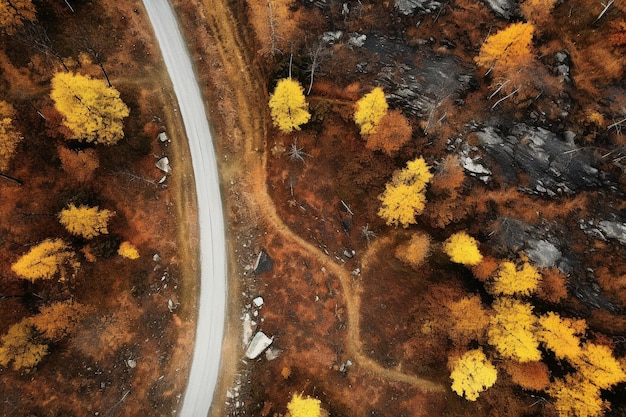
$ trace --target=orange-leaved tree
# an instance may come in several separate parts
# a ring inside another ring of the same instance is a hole
[[[531,22],[539,28],[546,23],[552,10],[556,4],[556,0],[526,0],[519,4],[520,10],[527,21]]]
[[[288,133],[294,130],[300,130],[300,126],[310,121],[311,115],[308,110],[308,104],[305,99],[303,88],[299,82],[289,78],[285,78],[278,81],[274,91],[270,97],[269,103],[270,111],[274,126],[278,127],[283,133]]]
[[[4,30],[7,34],[12,34],[27,21],[36,21],[36,10],[31,0],[0,0],[0,29]]]
[[[536,334],[540,342],[542,342],[548,350],[552,351],[557,359],[566,359],[571,360],[579,357],[582,352],[580,337],[586,332],[586,324],[584,320],[565,318],[554,312],[549,312],[538,318],[538,327]]]
[[[462,264],[468,266],[478,265],[482,260],[482,256],[478,248],[477,241],[465,232],[463,231],[452,234],[444,243],[443,248],[453,262]]]
[[[498,295],[523,295],[528,296],[535,292],[541,279],[541,276],[535,267],[530,264],[525,260],[519,268],[514,262],[508,261],[502,261],[498,270],[493,278],[490,288],[490,293]]]
[[[93,176],[94,172],[99,166],[99,161],[97,153],[94,149],[88,149],[75,151],[59,145],[58,150],[59,157],[61,161],[63,169],[66,173],[80,182],[89,181]]]
[[[425,206],[426,200],[425,194],[426,186],[432,177],[429,167],[421,156],[408,162],[406,168],[401,170],[395,171],[390,182],[386,184],[385,190],[378,198],[382,203],[378,213],[380,217],[386,220],[387,225],[401,225],[405,228],[416,222],[416,216],[422,212]]]
[[[12,265],[11,269],[19,276],[34,282],[38,279],[50,279],[59,274],[63,280],[66,275],[66,269],[71,268],[75,271],[79,265],[75,258],[75,252],[61,239],[47,239],[42,242],[32,247],[27,253],[23,255]]]
[[[30,317],[30,322],[39,333],[45,338],[55,342],[60,340],[68,336],[75,330],[79,323],[85,312],[85,307],[78,303],[68,300],[69,301],[56,302],[41,308],[39,314]]]
[[[537,319],[532,313],[533,307],[531,304],[507,297],[497,298],[493,305],[496,314],[491,320],[488,332],[489,343],[496,348],[498,352],[502,357],[515,360],[519,362],[524,362],[537,361],[541,359],[541,352],[539,349],[539,343],[534,332]]]
[[[29,317],[21,321],[10,326],[7,333],[0,338],[0,365],[5,367],[12,362],[13,369],[29,368],[38,364],[48,352],[48,346],[37,341],[37,336],[33,325]]]
[[[74,235],[81,236],[87,239],[90,239],[99,235],[108,233],[108,221],[115,213],[107,209],[100,210],[98,206],[92,207],[83,205],[76,207],[72,202],[68,207],[62,210],[58,215],[59,221],[68,231]]]
[[[71,139],[108,145],[116,144],[124,136],[123,121],[130,113],[129,109],[120,97],[120,93],[114,87],[110,87],[106,81],[98,79],[94,79],[78,74],[63,72],[57,72],[51,80],[52,89],[50,96],[55,103],[55,107],[63,117],[63,124],[72,132]]]
[[[287,417],[320,417],[322,414],[321,400],[313,398],[309,396],[303,396],[298,393],[294,393],[291,400],[287,405],[287,411],[288,409]]]
[[[483,305],[479,296],[471,295],[460,299],[456,301],[450,301],[445,303],[448,319],[445,329],[450,339],[457,345],[464,345],[474,340],[483,343],[488,326],[490,322],[491,313]]]
[[[426,233],[417,233],[413,234],[408,242],[396,248],[395,256],[402,261],[407,263],[416,270],[430,254],[430,237]]]
[[[452,369],[450,377],[452,381],[451,387],[454,392],[470,401],[476,401],[480,393],[493,386],[497,379],[497,370],[488,359],[482,350],[479,348],[467,352],[457,359],[451,361],[451,367]]]
[[[9,167],[9,163],[11,158],[14,154],[18,143],[20,142],[22,138],[18,131],[14,127],[13,122],[16,112],[12,105],[4,101],[0,101],[0,172],[6,171]]]
[[[355,123],[360,126],[360,131],[361,135],[368,135],[374,133],[376,130],[378,125],[387,113],[388,109],[388,104],[383,89],[380,87],[376,87],[371,92],[366,94],[356,102],[355,106],[354,119]]]
[[[372,132],[366,135],[366,147],[371,150],[380,150],[388,155],[392,156],[405,144],[411,139],[413,130],[406,117],[402,114],[400,110],[391,110],[386,113],[375,127]]]

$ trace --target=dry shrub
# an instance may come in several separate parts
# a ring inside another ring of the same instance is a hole
[[[548,387],[550,383],[550,371],[545,363],[538,361],[522,363],[510,361],[506,361],[503,366],[514,382],[523,388],[536,391],[541,391]]]
[[[499,266],[499,262],[497,259],[490,256],[483,256],[482,261],[476,265],[471,266],[472,273],[477,279],[483,282],[487,282],[491,276],[495,273]]]
[[[80,151],[74,151],[59,145],[58,150],[59,157],[62,163],[62,167],[67,174],[73,177],[80,182],[85,182],[93,178],[94,171],[99,167],[99,161],[98,156],[95,150],[90,148]]]
[[[462,185],[465,178],[465,173],[457,154],[446,156],[441,163],[438,168],[430,183],[430,191],[437,195],[455,197],[458,193]]]
[[[609,38],[612,44],[616,46],[626,46],[626,21],[622,20],[618,22],[613,22],[611,26],[614,28],[614,32]]]
[[[405,116],[398,110],[395,109],[388,112],[377,125],[374,132],[366,136],[366,147],[371,150],[380,150],[391,156],[397,153],[398,150],[411,139],[413,131],[411,126]]]
[[[430,236],[424,233],[415,233],[407,243],[398,247],[395,252],[396,258],[408,264],[414,269],[418,269],[430,254],[431,250],[430,246],[431,240]]]
[[[296,38],[296,32],[299,31],[298,26],[298,21],[293,15],[291,8],[293,0],[247,0],[248,12],[248,17],[260,45],[258,52],[263,55],[279,52],[286,52],[291,41]]]
[[[526,0],[519,5],[520,9],[523,15],[526,19],[534,24],[537,29],[541,30],[542,25],[548,21],[551,12],[555,5],[556,0]]]
[[[154,121],[148,121],[144,126],[142,130],[144,134],[148,137],[152,139],[156,138],[160,132],[160,128],[158,124]]]
[[[606,293],[610,294],[612,298],[621,303],[626,303],[626,273],[614,272],[604,265],[596,270],[596,277],[601,287]]]
[[[538,292],[538,296],[543,299],[550,302],[556,303],[567,297],[566,277],[557,267],[553,267],[542,270],[542,279],[540,282]]]

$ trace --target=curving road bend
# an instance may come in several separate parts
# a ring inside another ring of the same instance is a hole
[[[189,55],[172,8],[167,0],[143,0],[161,50],[179,105],[190,149],[195,179],[200,233],[200,261],[201,275],[198,317],[197,321],[195,345],[189,379],[179,417],[199,417],[208,415],[215,389],[219,370],[225,319],[226,285],[226,264],[224,222],[216,158],[204,104]]]

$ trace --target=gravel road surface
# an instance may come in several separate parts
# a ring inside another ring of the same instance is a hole
[[[201,270],[201,276],[197,330],[192,364],[180,416],[185,417],[198,417],[207,416],[210,408],[218,376],[225,319],[226,281],[226,262],[223,214],[216,159],[204,104],[188,52],[173,11],[167,0],[142,0],[148,13],[176,94],[190,148],[195,179],[199,214]]]

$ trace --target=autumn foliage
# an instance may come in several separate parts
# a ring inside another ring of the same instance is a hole
[[[308,110],[308,105],[305,99],[303,87],[296,81],[290,78],[286,78],[278,81],[274,91],[270,96],[269,105],[274,126],[278,127],[283,133],[289,133],[295,130],[300,130],[300,126],[306,123],[310,120],[311,116]]]
[[[15,370],[32,367],[38,364],[48,352],[48,345],[36,342],[36,333],[33,325],[28,318],[19,322],[10,326],[8,332],[0,338],[0,365],[6,367],[10,362]]]
[[[11,269],[20,277],[33,281],[40,279],[50,279],[59,274],[63,279],[66,275],[66,269],[75,269],[79,266],[75,258],[75,254],[65,242],[61,239],[47,239],[42,242],[32,247],[27,253],[23,255],[12,265]]]
[[[475,349],[467,352],[457,360],[453,361],[450,377],[452,381],[451,387],[454,392],[470,401],[476,401],[480,393],[492,386],[497,381],[497,370],[487,358],[481,349]]]
[[[322,414],[321,401],[317,399],[313,398],[309,396],[303,396],[299,393],[295,393],[290,401],[287,405],[287,411],[288,409],[287,417],[320,417]]]
[[[408,162],[406,168],[394,172],[392,180],[386,184],[385,190],[378,198],[382,203],[378,213],[380,217],[386,220],[387,225],[401,225],[405,228],[416,222],[416,216],[422,212],[425,206],[426,200],[425,194],[426,186],[432,177],[429,167],[421,156]]]
[[[398,110],[391,110],[385,114],[370,134],[366,135],[366,147],[371,150],[380,150],[390,156],[394,154],[405,144],[411,139],[413,130],[405,116]]]
[[[451,301],[444,304],[447,311],[448,322],[446,326],[446,331],[450,339],[458,345],[462,346],[474,340],[479,342],[483,341],[490,322],[491,313],[484,307],[480,298],[474,295],[461,298],[457,301]]]
[[[75,235],[90,239],[101,234],[108,234],[108,221],[115,214],[111,211],[105,209],[101,210],[97,207],[90,207],[82,205],[78,207],[71,203],[67,208],[62,210],[58,215],[60,223],[71,233]]]
[[[371,92],[366,94],[356,102],[355,106],[354,119],[355,123],[360,126],[360,131],[361,135],[369,135],[375,133],[379,124],[387,113],[388,109],[388,106],[385,95],[382,88],[376,87]]]
[[[501,73],[507,69],[517,67],[527,62],[533,58],[531,48],[534,27],[531,23],[513,23],[507,27],[488,37],[480,49],[479,55],[475,58],[475,62],[480,66]]]
[[[123,257],[131,260],[138,259],[140,255],[136,247],[129,242],[125,241],[120,244],[120,246],[118,249],[118,254]]]
[[[63,169],[67,174],[73,177],[80,182],[84,182],[90,180],[93,176],[94,172],[99,166],[99,161],[97,153],[94,149],[88,149],[76,151],[67,148],[63,146],[59,146],[58,149],[59,157],[61,161]]]
[[[514,263],[509,261],[505,261],[501,263],[499,268],[493,279],[491,287],[491,293],[499,295],[524,295],[528,296],[536,290],[541,279],[541,276],[534,266],[525,261],[519,267]]]
[[[36,21],[36,10],[31,0],[0,0],[0,29],[4,30],[7,34],[12,34],[27,21]]]
[[[412,267],[416,269],[421,265],[430,254],[430,237],[424,233],[414,233],[407,243],[398,247],[395,252],[395,256],[402,261],[407,263]]]
[[[507,297],[496,299],[493,306],[496,314],[492,319],[488,333],[489,343],[494,346],[500,355],[505,358],[512,359],[519,362],[528,362],[541,360],[541,352],[539,349],[539,342],[536,337],[534,332],[537,318],[532,314],[533,308],[531,304]]]
[[[11,158],[14,154],[18,143],[20,142],[22,138],[18,131],[14,127],[13,122],[16,113],[12,105],[0,99],[0,172],[4,172],[8,169]]]
[[[449,237],[444,243],[443,248],[453,262],[462,264],[468,266],[478,265],[482,260],[482,256],[478,248],[477,241],[466,233],[464,232],[457,232]]]
[[[71,139],[108,145],[113,145],[124,137],[123,121],[130,113],[129,109],[120,97],[120,93],[114,87],[109,87],[106,81],[98,79],[92,79],[83,75],[64,72],[60,72],[55,74],[51,81],[52,87],[50,96],[55,103],[55,107],[63,116],[63,123],[72,133]]]

